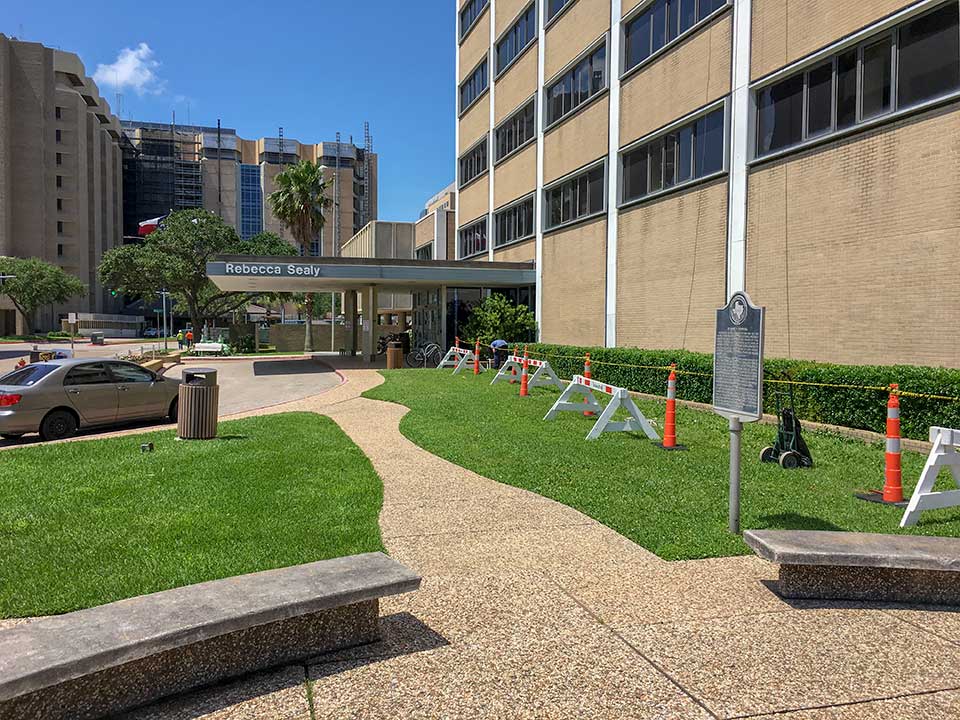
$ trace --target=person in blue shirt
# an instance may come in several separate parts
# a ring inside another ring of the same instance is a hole
[[[506,358],[508,347],[508,343],[502,339],[495,339],[490,345],[494,355],[494,364],[496,368],[500,368]]]

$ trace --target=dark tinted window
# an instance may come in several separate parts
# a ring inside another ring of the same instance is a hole
[[[958,20],[960,13],[957,3],[951,3],[935,11],[922,16],[902,26],[899,30],[898,105],[904,107],[956,90],[960,85],[960,30]]]
[[[459,231],[459,243],[460,257],[464,258],[487,250],[487,218],[484,217]]]
[[[833,62],[829,61],[810,70],[808,74],[808,86],[807,131],[810,136],[817,135],[830,130],[832,126],[833,76]]]
[[[889,36],[875,43],[864,47],[862,61],[862,119],[868,119],[891,110],[892,68],[892,40]]]
[[[547,19],[548,21],[557,15],[568,3],[574,0],[547,0]]]
[[[801,73],[761,90],[758,99],[758,152],[762,154],[771,152],[802,141],[802,124],[804,77]]]
[[[466,153],[460,160],[460,186],[464,185],[480,175],[487,170],[488,166],[487,147],[487,138],[479,143]]]
[[[472,28],[474,23],[488,3],[488,0],[470,0],[460,12],[460,34],[461,40]]]
[[[0,385],[26,387],[32,386],[55,370],[58,366],[50,364],[36,363],[10,373],[0,378]]]
[[[71,368],[64,379],[64,385],[84,385],[108,383],[112,383],[113,379],[108,373],[105,366],[101,363],[82,365]]]
[[[856,49],[837,56],[837,128],[842,129],[854,125],[857,120],[857,72],[858,62]]]
[[[519,18],[497,45],[497,73],[502,72],[530,43],[537,34],[535,5],[531,5]]]
[[[600,212],[604,209],[604,166],[600,165],[594,168],[545,190],[545,197],[547,208],[546,226],[550,228]]]
[[[487,88],[488,84],[487,69],[487,62],[483,61],[464,82],[460,87],[460,108],[461,112],[474,102]]]
[[[495,246],[500,246],[533,235],[534,231],[534,197],[529,197],[523,201],[503,210],[499,211],[495,214]]]
[[[119,382],[123,383],[130,382],[153,382],[154,378],[153,374],[143,368],[131,364],[123,363],[111,363],[109,367],[115,382]]]
[[[496,155],[498,161],[529,141],[535,138],[535,104],[532,99],[526,106],[505,121],[501,126],[496,129]]]
[[[547,124],[551,124],[570,112],[606,87],[606,68],[605,45],[591,53],[547,88],[546,95],[548,101],[547,110]]]

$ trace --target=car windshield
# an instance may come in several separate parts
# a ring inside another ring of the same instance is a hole
[[[4,376],[0,377],[0,385],[13,386],[28,387],[33,385],[52,372],[57,369],[57,365],[41,363],[36,363],[14,371]]]

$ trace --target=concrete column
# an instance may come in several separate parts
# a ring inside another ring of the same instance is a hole
[[[344,291],[344,312],[345,322],[347,322],[345,344],[351,356],[355,356],[357,348],[357,313],[356,290],[350,289]]]
[[[365,362],[372,362],[376,356],[376,339],[375,334],[377,326],[376,290],[373,286],[369,286],[360,291],[363,293],[362,302],[363,313],[362,338],[363,357]]]

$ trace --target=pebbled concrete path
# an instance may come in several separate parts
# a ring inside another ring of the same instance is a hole
[[[386,487],[380,525],[391,556],[423,573],[421,591],[382,603],[384,637],[381,642],[177,698],[130,714],[130,718],[688,718],[748,717],[817,720],[828,718],[947,718],[960,716],[960,613],[889,605],[868,608],[848,603],[785,603],[768,588],[776,570],[753,557],[667,563],[582,514],[539,496],[494,482],[425,452],[402,436],[397,427],[407,408],[359,397],[383,379],[374,370],[346,370],[346,382],[316,397],[257,412],[309,410],[331,416],[370,458]]]

